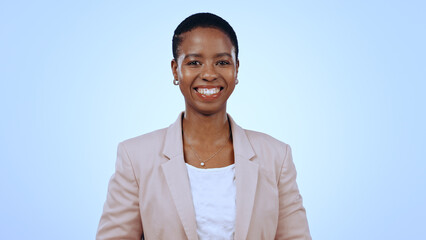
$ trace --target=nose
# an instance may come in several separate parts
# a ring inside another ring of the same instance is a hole
[[[205,64],[202,70],[201,76],[203,80],[208,81],[213,81],[217,79],[217,73],[213,64]]]

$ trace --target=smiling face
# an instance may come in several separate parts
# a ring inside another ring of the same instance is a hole
[[[228,36],[221,31],[214,28],[205,28],[199,27],[181,35],[182,39],[178,49],[178,56],[176,60],[172,60],[172,69],[174,78],[179,80],[180,84],[180,89],[185,99],[186,107],[186,111],[193,111],[205,115],[209,115],[224,111],[226,112],[226,104],[227,100],[232,93],[235,87],[235,81],[237,77],[239,63],[235,55],[235,49]]]

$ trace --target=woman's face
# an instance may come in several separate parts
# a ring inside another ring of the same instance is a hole
[[[179,80],[180,84],[180,89],[185,99],[186,107],[186,111],[194,111],[205,115],[209,115],[217,113],[221,111],[226,111],[226,102],[234,89],[238,71],[239,64],[235,54],[235,49],[228,36],[221,31],[213,28],[204,28],[198,27],[189,32],[183,33],[181,43],[178,48],[178,56],[176,61],[172,59],[172,69],[174,78]]]

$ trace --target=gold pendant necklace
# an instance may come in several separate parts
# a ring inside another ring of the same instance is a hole
[[[225,143],[212,155],[207,159],[206,160],[202,160],[200,156],[198,154],[194,149],[192,145],[188,143],[187,143],[190,147],[193,152],[200,162],[200,164],[203,168],[205,165],[205,163],[214,157],[220,152],[222,151],[222,150],[226,145],[226,144],[231,137],[231,130],[228,138],[227,138]]]

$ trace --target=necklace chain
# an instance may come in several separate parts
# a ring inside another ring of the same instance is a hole
[[[188,143],[188,144],[193,152],[200,162],[200,165],[204,167],[206,162],[210,160],[214,157],[220,152],[221,152],[226,145],[226,144],[231,137],[231,131],[228,138],[227,138],[225,143],[212,155],[207,159],[203,161],[196,151],[195,150],[192,145]]]

